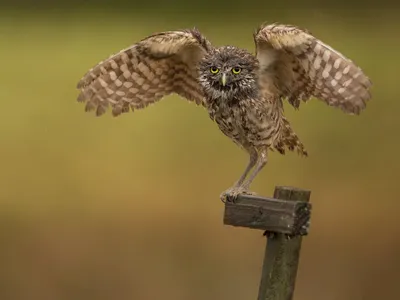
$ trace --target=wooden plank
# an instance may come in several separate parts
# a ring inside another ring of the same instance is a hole
[[[256,229],[265,230],[269,232],[277,232],[292,235],[306,235],[308,231],[311,207],[309,203],[302,201],[296,201],[281,199],[263,197],[250,195],[239,195],[234,202],[225,202],[224,224],[233,226],[246,227]]]

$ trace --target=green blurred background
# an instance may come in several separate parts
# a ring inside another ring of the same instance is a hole
[[[398,9],[383,0],[376,4],[371,1],[339,1],[329,5],[321,1],[309,1],[276,3],[272,1],[82,1],[26,1],[0,2],[0,97],[1,101],[0,136],[0,300],[35,299],[48,300],[137,299],[195,300],[206,299],[256,299],[265,241],[261,232],[222,225],[223,206],[218,195],[237,179],[247,163],[247,155],[224,136],[209,119],[205,111],[174,96],[144,110],[114,118],[109,115],[98,118],[83,112],[83,105],[76,102],[76,83],[89,68],[109,55],[154,32],[197,26],[215,45],[232,44],[253,50],[252,32],[263,21],[297,24],[306,28],[360,65],[373,81],[373,99],[361,116],[348,116],[317,101],[311,101],[297,112],[287,105],[286,114],[310,153],[310,158],[302,158],[292,153],[283,156],[272,152],[268,165],[252,185],[253,190],[262,195],[271,196],[275,185],[291,185],[312,190],[313,215],[310,235],[304,240],[295,295],[295,300],[352,300],[399,299],[400,262],[399,215],[400,203],[395,185],[399,183],[400,161],[398,79],[400,43]]]

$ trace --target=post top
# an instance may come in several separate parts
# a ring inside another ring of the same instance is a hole
[[[290,186],[276,186],[275,190],[274,191],[274,198],[288,200],[304,201],[307,202],[309,201],[311,195],[311,191],[309,190],[299,188]]]

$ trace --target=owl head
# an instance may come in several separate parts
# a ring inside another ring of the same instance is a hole
[[[224,46],[213,50],[202,59],[199,65],[199,81],[203,89],[206,98],[220,99],[224,100],[243,99],[250,97],[254,97],[258,90],[258,61],[254,56],[245,50],[230,46]]]

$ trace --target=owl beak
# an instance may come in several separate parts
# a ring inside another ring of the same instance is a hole
[[[221,82],[222,86],[225,86],[227,82],[227,77],[225,73],[223,73],[221,77]]]

